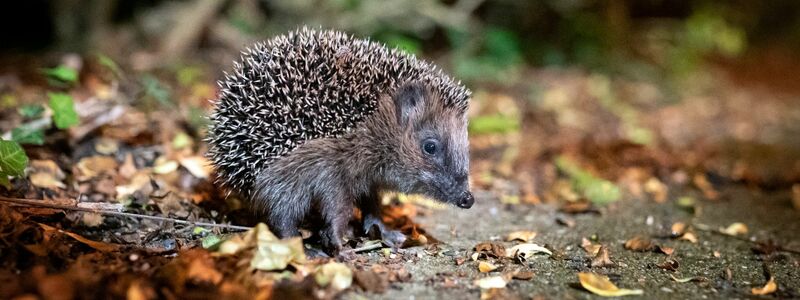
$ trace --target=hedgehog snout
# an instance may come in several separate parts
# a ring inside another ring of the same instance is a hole
[[[457,201],[456,205],[461,208],[467,209],[473,206],[474,202],[474,197],[471,192],[468,191],[464,191],[462,195]]]

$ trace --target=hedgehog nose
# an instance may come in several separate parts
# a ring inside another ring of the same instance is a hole
[[[465,191],[461,198],[457,201],[457,206],[461,208],[467,209],[473,206],[474,202],[474,198],[472,194],[468,191]]]

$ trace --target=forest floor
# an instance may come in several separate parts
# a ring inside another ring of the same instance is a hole
[[[469,210],[446,207],[415,196],[389,195],[383,219],[410,237],[403,249],[390,249],[360,237],[348,245],[359,250],[354,260],[341,263],[331,259],[305,257],[300,239],[277,240],[242,203],[214,185],[202,139],[219,67],[200,64],[171,66],[155,71],[127,71],[105,57],[65,56],[45,70],[23,62],[20,69],[0,69],[0,175],[14,175],[9,183],[0,185],[0,298],[78,299],[121,297],[132,299],[175,298],[277,299],[292,298],[396,299],[475,298],[587,298],[628,294],[650,299],[703,298],[800,297],[800,135],[800,91],[763,85],[763,79],[737,78],[735,68],[716,68],[681,82],[636,79],[573,68],[538,69],[519,72],[511,82],[475,84],[470,110],[471,180],[477,203]]]

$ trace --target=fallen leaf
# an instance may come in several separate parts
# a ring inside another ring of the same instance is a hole
[[[623,248],[634,251],[643,252],[652,250],[655,247],[651,240],[638,236],[633,238],[626,241]]]
[[[77,180],[82,181],[87,180],[102,174],[111,174],[115,172],[118,166],[117,162],[114,158],[106,156],[92,156],[81,159],[76,165],[76,166],[80,173]]]
[[[256,238],[257,240],[255,252],[250,265],[252,268],[266,271],[275,270],[282,270],[286,268],[289,263],[303,263],[306,259],[301,238],[297,237],[279,240],[271,233],[262,222],[257,227],[250,230],[257,230]]]
[[[697,243],[698,241],[698,239],[695,234],[691,232],[688,232],[684,234],[678,239],[685,240],[686,240],[692,243]]]
[[[94,146],[95,150],[99,153],[105,155],[113,155],[118,151],[119,145],[118,141],[109,138],[101,137]]]
[[[509,233],[506,239],[506,241],[511,241],[518,240],[524,242],[528,242],[533,239],[537,236],[537,233],[533,231],[516,231]]]
[[[179,161],[180,165],[187,169],[193,176],[197,178],[204,179],[209,177],[212,171],[211,163],[203,156],[189,156],[191,157],[180,158]]]
[[[371,270],[359,270],[354,272],[354,279],[357,285],[366,291],[371,292],[377,293],[381,293],[385,292],[389,285],[388,277],[385,273],[381,274]]]
[[[513,279],[522,280],[528,280],[532,279],[535,275],[533,272],[529,271],[521,271],[517,270],[511,274],[511,276]]]
[[[732,224],[725,228],[720,228],[720,232],[727,235],[734,236],[746,234],[748,233],[748,229],[746,225],[742,223],[738,222],[734,223],[732,223]]]
[[[490,242],[484,242],[476,245],[474,249],[477,253],[495,257],[502,257],[506,256],[506,251],[504,246],[498,243]]]
[[[189,264],[186,271],[186,277],[196,282],[202,283],[204,282],[208,283],[217,284],[222,281],[223,275],[215,268],[212,260],[207,256],[195,257]]]
[[[595,273],[581,272],[578,275],[581,286],[587,290],[595,294],[606,297],[614,297],[630,295],[642,295],[645,293],[640,289],[620,289],[609,280],[608,277],[596,274]]]
[[[611,261],[609,253],[608,248],[604,246],[601,246],[598,252],[594,258],[592,259],[591,264],[592,267],[615,267],[616,265],[617,264],[612,261]]]
[[[482,261],[480,262],[479,263],[478,268],[480,272],[485,273],[493,271],[497,269],[498,267],[492,264],[487,262]]]
[[[686,232],[687,227],[685,223],[679,222],[677,222],[673,224],[672,223],[670,235],[673,237],[678,237],[682,235]]]
[[[674,253],[675,249],[671,247],[661,246],[663,245],[657,245],[656,248],[658,251],[669,256],[670,255],[671,255]]]
[[[353,272],[344,264],[336,262],[329,262],[317,268],[314,274],[315,281],[321,286],[324,287],[331,286],[335,291],[340,291],[348,288],[352,284],[353,278]]]
[[[64,173],[53,160],[31,160],[29,166],[29,179],[34,186],[44,188],[55,189],[57,188],[66,189],[66,185],[62,182],[66,177]]]
[[[769,281],[762,287],[758,288],[752,288],[750,292],[754,295],[765,295],[770,294],[776,291],[777,289],[777,285],[775,281],[774,282],[774,277],[770,277]]]
[[[592,256],[596,256],[602,245],[598,244],[594,244],[590,242],[587,238],[583,237],[582,240],[581,246],[586,252]]]
[[[62,233],[67,235],[80,242],[96,250],[103,252],[107,252],[116,251],[120,249],[120,245],[108,243],[93,241],[74,233],[61,230],[51,226],[45,224],[39,223],[40,227],[42,227],[46,234]]]
[[[506,253],[507,257],[522,260],[526,260],[536,254],[541,253],[545,253],[552,256],[552,252],[546,248],[536,244],[528,243],[526,244],[522,244],[516,245],[507,250]]]
[[[796,210],[800,211],[800,184],[794,184],[792,187],[792,201],[793,205]]]
[[[507,281],[504,277],[500,276],[491,276],[489,277],[482,278],[475,281],[475,285],[476,285],[482,289],[503,288],[507,285]]]
[[[656,265],[657,267],[670,271],[676,271],[679,267],[680,265],[678,261],[671,258],[667,258],[662,262]]]

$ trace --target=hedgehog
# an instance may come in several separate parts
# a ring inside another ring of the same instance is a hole
[[[361,39],[339,31],[301,28],[256,44],[242,51],[239,61],[233,63],[233,71],[218,82],[219,89],[206,140],[209,145],[208,156],[214,167],[218,183],[239,196],[264,218],[270,230],[281,238],[300,236],[299,229],[309,226],[318,236],[326,253],[341,257],[345,239],[353,237],[353,231],[348,229],[357,208],[361,213],[361,234],[380,237],[389,246],[398,247],[407,239],[401,232],[389,229],[382,221],[380,194],[387,191],[421,195],[462,208],[470,208],[475,200],[469,188],[469,151],[466,114],[471,91],[433,65],[404,52],[366,39]]]

